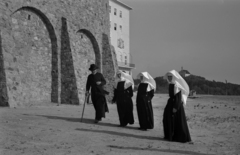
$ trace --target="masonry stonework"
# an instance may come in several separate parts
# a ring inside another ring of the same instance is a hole
[[[9,107],[36,105],[53,102],[57,103],[78,105],[83,104],[84,98],[85,86],[88,74],[90,74],[88,69],[91,63],[97,64],[108,82],[106,88],[111,93],[107,100],[111,100],[112,93],[113,79],[116,70],[114,54],[110,47],[109,36],[110,32],[109,25],[109,12],[108,0],[14,0],[1,0],[0,3],[0,106],[11,106]]]

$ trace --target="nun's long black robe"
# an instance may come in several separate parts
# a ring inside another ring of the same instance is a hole
[[[103,88],[103,87],[106,83],[106,82],[102,74],[101,73],[98,73],[94,74],[90,74],[88,77],[86,87],[86,91],[89,91],[90,87],[91,89],[91,98],[96,112],[95,116],[95,120],[101,120],[102,117],[106,118],[105,117],[105,112],[108,112],[108,108],[105,96],[106,95],[106,91]],[[101,82],[101,84],[99,85],[96,84],[96,82]]]
[[[140,129],[145,129],[143,130],[149,129],[153,129],[154,127],[154,121],[152,103],[151,101],[154,95],[154,90],[152,90],[148,92],[147,91],[148,84],[146,83],[140,83],[138,87],[138,89],[136,101],[137,110],[140,127]]]
[[[128,124],[134,124],[133,108],[133,104],[132,100],[133,92],[132,86],[131,86],[126,89],[124,87],[125,81],[120,81],[119,83],[118,81],[117,87],[114,91],[113,103],[114,102],[116,102],[117,106],[118,115],[119,115],[120,126],[126,126]]]
[[[185,112],[184,110],[183,103],[181,99],[181,91],[174,95],[174,84],[169,84],[169,98],[166,106],[164,110],[163,117],[164,138],[165,139],[170,141],[183,142],[189,142],[192,140],[191,139],[187,123],[186,118]],[[173,108],[177,109],[177,112],[173,113]]]

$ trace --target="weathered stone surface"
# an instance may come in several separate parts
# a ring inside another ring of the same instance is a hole
[[[115,79],[114,77],[115,73],[115,69],[116,71],[114,64],[115,64],[113,58],[114,53],[112,52],[111,51],[111,45],[109,44],[109,40],[107,35],[103,33],[102,36],[102,43],[103,59],[103,69],[104,67],[103,73],[104,77],[108,77],[107,79],[106,90],[111,93],[107,96],[107,100],[110,102],[113,96],[113,92],[114,90],[113,86]],[[114,68],[114,72],[113,70]]]
[[[68,27],[66,18],[62,17],[62,21],[61,40],[61,103],[78,104],[79,102],[77,94],[78,94],[76,84],[76,79],[74,71],[73,58],[73,57],[70,45],[70,40],[68,31]]]
[[[0,89],[1,87],[0,92],[0,106],[9,106],[8,101],[7,87],[6,84],[6,75],[4,69],[3,57],[2,48],[2,43],[1,30],[0,33]]]
[[[109,40],[109,32],[110,34],[109,23],[108,0],[33,0],[0,0],[0,23],[1,37],[2,41],[0,45],[0,70],[1,74],[0,79],[0,93],[4,96],[0,100],[0,105],[4,106],[8,105],[12,107],[17,106],[37,104],[44,102],[51,102],[71,104],[82,104],[84,99],[85,86],[87,77],[90,72],[88,70],[90,64],[95,63],[99,66],[100,70],[104,75],[108,82],[107,87],[108,91],[112,91],[112,86],[113,76],[116,69],[114,68],[113,55],[111,51]]]

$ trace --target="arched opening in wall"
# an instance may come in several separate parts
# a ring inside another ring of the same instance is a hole
[[[91,32],[85,29],[82,29],[77,32],[76,38],[72,39],[73,40],[71,41],[75,43],[75,47],[73,48],[72,49],[75,73],[76,77],[78,91],[80,102],[81,103],[83,103],[85,88],[88,75],[92,72],[89,71],[90,64],[96,64],[99,68],[100,73],[101,71],[101,59],[100,50],[97,42],[96,39]]]
[[[77,33],[81,35],[82,34],[84,34],[80,37],[82,38],[84,35],[88,37],[86,38],[89,38],[91,42],[95,55],[95,63],[99,68],[99,69],[102,73],[102,69],[101,56],[99,46],[96,39],[92,33],[88,30],[84,29],[82,29],[77,32]]]
[[[12,31],[10,35],[13,37],[14,45],[11,51],[8,51],[13,59],[9,69],[6,65],[6,73],[9,86],[8,85],[9,95],[9,102],[15,104],[19,105],[26,104],[35,104],[42,103],[57,102],[58,98],[58,73],[57,44],[57,40],[54,29],[48,18],[39,10],[35,8],[31,7],[23,7],[13,12],[10,19],[11,21]]]

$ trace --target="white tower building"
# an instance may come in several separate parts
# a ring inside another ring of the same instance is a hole
[[[114,46],[118,63],[119,70],[125,71],[126,72],[130,74],[132,74],[132,69],[135,68],[135,64],[132,63],[132,59],[130,51],[130,12],[132,8],[121,2],[117,0],[109,0],[109,4],[110,8],[109,10],[110,16],[110,40],[112,45]]]

